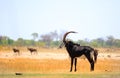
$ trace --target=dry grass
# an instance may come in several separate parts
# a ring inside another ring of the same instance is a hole
[[[67,73],[69,74],[70,61],[69,57],[65,59],[60,59],[44,58],[38,58],[36,59],[35,57],[43,57],[40,54],[41,52],[47,54],[45,53],[49,53],[47,52],[57,54],[59,55],[59,53],[62,53],[67,55],[67,51],[66,53],[65,49],[48,49],[38,48],[37,46],[37,48],[39,52],[39,56],[35,55],[30,55],[29,51],[27,51],[26,47],[20,47],[21,51],[23,54],[23,55],[17,56],[12,55],[12,57],[5,56],[7,57],[3,58],[0,57],[0,75],[3,74],[9,73],[7,74],[19,72],[24,73],[40,73],[40,75],[42,74],[46,74],[47,76],[47,73],[55,74],[62,73]],[[120,50],[116,48],[112,50],[113,49],[104,48],[106,49],[100,48],[99,49],[99,53],[107,53],[107,58],[102,57],[98,57],[97,63],[95,65],[95,71],[93,72],[92,73],[98,73],[96,74],[103,73],[120,72],[120,59],[112,59],[112,56],[110,55],[109,54],[111,54],[111,52],[114,52],[114,54],[120,54]],[[79,57],[77,65],[77,71],[76,73],[72,72],[73,74],[86,73],[90,73],[90,65],[88,61],[85,59],[80,59]],[[3,52],[3,54],[8,53],[13,54],[13,53],[11,49],[13,47],[10,47],[7,49],[8,48],[0,50],[0,55],[1,57]],[[29,58],[25,57],[24,58],[24,54],[26,54],[30,57],[34,57],[33,58]],[[48,77],[44,76],[43,78]],[[65,74],[61,74],[59,75],[63,75]],[[38,77],[40,76],[36,77],[36,78],[40,78]],[[108,58],[108,55],[110,56]],[[120,77],[119,74],[118,77]],[[1,76],[2,78],[4,77],[2,76]],[[52,78],[53,78],[53,76],[51,77]],[[64,77],[59,77],[62,78]],[[88,77],[83,77],[86,78]],[[66,76],[66,74],[64,75]],[[104,78],[106,78],[105,76]],[[108,76],[107,78],[109,78]],[[115,78],[114,76],[113,78]],[[75,76],[76,78],[76,75]],[[54,77],[55,78],[56,76]],[[66,77],[67,78],[68,76]]]
[[[36,72],[43,73],[58,72],[68,72],[69,70],[70,64],[70,60],[68,59],[63,60],[47,59],[35,59],[23,58],[9,59],[1,58],[0,61],[0,73],[5,73],[20,72]],[[115,60],[111,59],[113,60],[106,59],[102,60],[104,59],[98,59],[97,63],[95,65],[95,72],[109,72],[120,71],[120,60]],[[81,59],[79,59],[78,62],[77,69],[78,67],[78,72],[89,72],[90,70],[90,66],[87,60]]]

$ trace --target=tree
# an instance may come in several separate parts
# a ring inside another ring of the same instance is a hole
[[[8,41],[9,37],[5,36],[0,36],[0,44],[3,45],[8,45]]]
[[[98,45],[98,47],[103,47],[105,45],[104,40],[103,38],[97,38],[96,41]]]
[[[8,39],[8,45],[13,45],[14,42],[15,41],[9,38]]]
[[[78,40],[77,43],[79,43],[81,45],[88,45],[86,41],[84,40]]]
[[[51,35],[49,34],[44,34],[46,35],[42,35],[41,38],[42,41],[45,42],[47,48],[48,46],[49,48],[51,41],[53,41],[53,39]]]
[[[120,39],[115,39],[114,44],[114,46],[119,47],[120,47]]]
[[[33,33],[31,34],[33,37],[34,42],[38,37],[38,33]]]
[[[53,39],[53,40],[58,41],[58,34],[56,30],[54,32],[50,32],[50,34]]]
[[[107,39],[106,44],[109,48],[110,47],[114,45],[114,43],[115,40],[113,36],[108,36]]]
[[[98,47],[98,44],[96,39],[95,39],[91,41],[90,44],[91,46]]]
[[[23,38],[18,38],[16,42],[15,43],[16,46],[24,46],[25,44]]]

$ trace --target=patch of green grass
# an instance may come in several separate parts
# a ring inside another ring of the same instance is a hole
[[[22,75],[8,74],[0,74],[0,78],[120,78],[120,72],[104,72],[102,73],[51,73],[53,74],[49,73],[51,74],[47,73],[49,74],[43,73],[44,74],[40,73],[23,73]]]

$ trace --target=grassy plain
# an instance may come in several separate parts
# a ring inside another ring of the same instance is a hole
[[[91,72],[90,71],[90,66],[87,60],[82,58],[80,58],[78,59],[77,68],[77,72],[69,72],[70,63],[70,59],[65,49],[49,49],[37,48],[38,50],[38,55],[31,55],[28,50],[24,47],[20,47],[21,53],[21,55],[19,56],[13,53],[12,49],[11,47],[7,48],[3,47],[0,51],[0,78],[120,78],[120,49],[118,48],[98,48],[99,52],[99,54],[97,62],[95,65],[95,71]],[[23,74],[21,75],[15,75],[16,72],[21,73]],[[58,58],[59,57],[61,58]]]

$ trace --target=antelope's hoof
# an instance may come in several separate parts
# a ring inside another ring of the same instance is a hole
[[[74,70],[75,73],[77,70]]]
[[[72,72],[72,70],[69,71]]]

